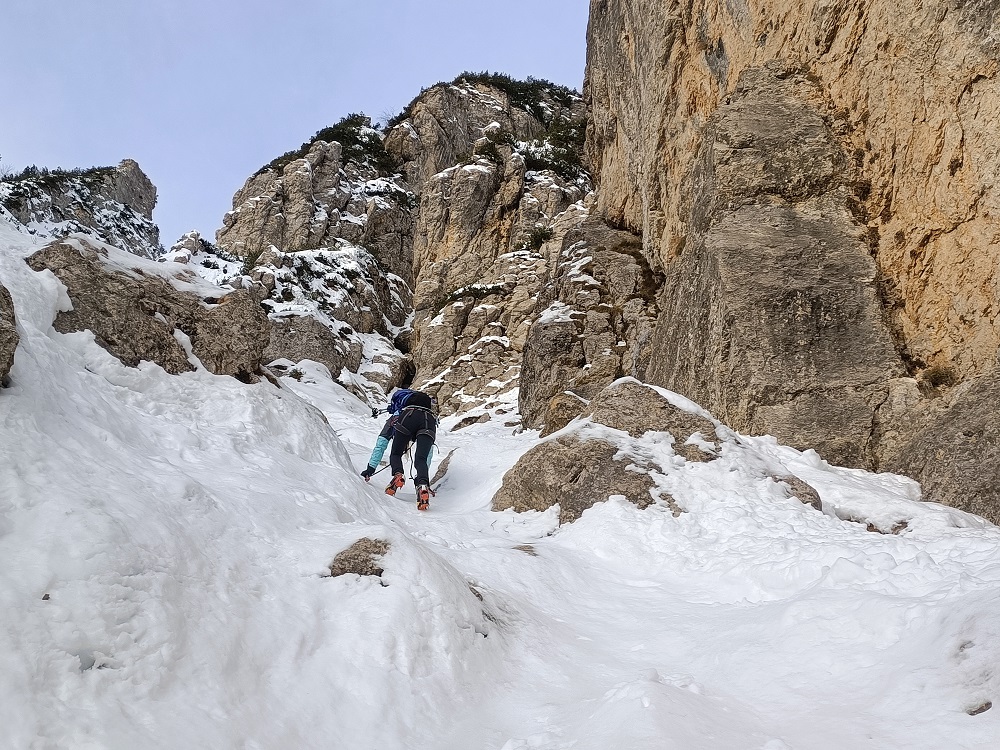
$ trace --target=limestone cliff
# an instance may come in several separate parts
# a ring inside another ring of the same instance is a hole
[[[996,2],[902,4],[881,0],[807,0],[801,3],[761,0],[643,3],[636,0],[592,0],[588,45],[588,80],[585,93],[592,110],[588,150],[598,177],[599,210],[613,222],[643,232],[647,254],[660,265],[668,265],[692,232],[685,191],[710,120],[748,71],[775,60],[808,76],[822,98],[815,111],[834,122],[853,185],[859,218],[867,228],[892,329],[912,369],[934,366],[952,368],[960,379],[980,374],[992,367],[1000,335],[996,306],[1000,249],[995,230],[997,194],[993,187],[1000,159],[993,132],[1000,95],[997,82],[999,16]]]
[[[126,159],[117,166],[74,170],[52,170],[30,167],[19,174],[7,177],[0,181],[0,206],[27,232],[45,237],[61,237],[75,232],[84,233],[143,257],[154,258],[161,252],[158,227],[152,222],[152,212],[156,202],[156,189],[134,160]]]
[[[982,435],[1000,337],[996,176],[1000,157],[992,132],[1000,97],[997,86],[999,13],[996,2],[901,4],[878,0],[807,0],[801,3],[761,0],[644,3],[637,0],[592,0],[585,93],[589,109],[587,149],[597,188],[594,213],[610,224],[642,236],[642,253],[653,271],[664,275],[649,380],[691,395],[739,430],[771,433],[798,447],[815,447],[828,459],[862,467],[888,466],[921,477],[928,497],[983,512],[984,503],[944,490],[964,471],[956,435]],[[994,459],[977,436],[979,470],[991,476]],[[952,448],[930,450],[938,438]]]
[[[407,116],[387,133],[386,148],[398,157],[420,198],[413,242],[415,383],[436,393],[445,412],[462,411],[488,403],[517,387],[525,341],[543,285],[548,281],[564,236],[587,215],[581,202],[589,190],[589,180],[579,161],[584,115],[581,99],[571,91],[541,81],[515,82],[503,77],[462,78],[427,90],[409,106]]]

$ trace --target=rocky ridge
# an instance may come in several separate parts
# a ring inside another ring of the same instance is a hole
[[[368,399],[377,399],[396,386],[412,382],[437,394],[445,412],[466,411],[488,404],[517,386],[522,349],[541,285],[551,277],[561,237],[585,217],[589,180],[580,163],[584,116],[581,97],[544,81],[517,82],[503,76],[465,74],[453,82],[428,88],[382,133],[363,115],[352,115],[255,173],[236,196],[213,245],[197,237],[184,238],[166,257],[186,263],[216,284],[264,286],[273,328],[266,356],[297,361],[305,357],[324,363],[347,385]]]
[[[156,202],[156,189],[134,160],[125,159],[118,166],[73,170],[27,168],[19,174],[0,179],[0,209],[26,232],[44,237],[62,237],[72,233],[88,234],[102,241],[146,258],[156,258],[162,251],[159,239],[159,230],[151,218]]]

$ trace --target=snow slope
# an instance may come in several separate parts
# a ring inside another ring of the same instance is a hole
[[[395,500],[381,493],[383,472],[368,486],[358,477],[381,424],[319,366],[302,363],[303,379],[251,385],[199,371],[171,377],[154,365],[124,368],[83,333],[58,335],[50,323],[66,296],[52,275],[32,272],[22,260],[40,242],[0,224],[0,281],[13,293],[22,337],[9,387],[0,395],[0,748],[323,748],[797,750],[989,748],[1000,746],[1000,707],[969,715],[1000,694],[1000,529],[958,511],[914,502],[916,487],[904,478],[827,467],[816,455],[778,446],[773,440],[730,435],[717,462],[685,463],[652,438],[639,446],[670,469],[664,482],[684,514],[659,505],[642,511],[612,498],[560,529],[554,511],[519,515],[488,510],[503,474],[538,438],[503,424],[512,414],[439,436],[439,458],[455,450],[439,495],[425,515],[414,510],[411,483]],[[382,579],[323,575],[335,554],[363,535],[389,540]],[[818,488],[830,513],[819,513],[793,499],[768,474],[795,473]],[[900,534],[878,534],[843,516],[889,527],[907,520]]]

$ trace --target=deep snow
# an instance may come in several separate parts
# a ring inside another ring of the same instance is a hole
[[[316,364],[302,363],[303,379],[251,385],[199,371],[172,377],[153,364],[130,370],[97,346],[89,333],[57,334],[50,323],[66,295],[51,273],[33,273],[21,259],[41,244],[0,223],[0,281],[14,294],[21,336],[10,387],[0,393],[0,748],[405,748],[795,750],[990,748],[1000,746],[1000,707],[968,715],[1000,694],[1000,530],[965,513],[915,501],[918,488],[903,478],[828,467],[817,455],[727,433],[718,461],[686,464],[654,437],[636,446],[671,469],[660,480],[686,512],[676,517],[666,505],[640,510],[617,498],[597,505],[574,524],[558,528],[555,511],[519,515],[488,510],[503,473],[539,438],[510,426],[513,412],[452,432],[446,419],[439,435],[438,460],[454,450],[447,475],[428,513],[416,512],[410,483],[395,500],[381,493],[385,472],[366,485],[359,477],[381,422]],[[363,535],[390,541],[382,579],[324,575],[335,554]],[[821,514],[794,499],[768,475],[794,473],[817,487],[829,512]],[[905,519],[907,527],[897,535],[868,532],[866,522],[888,529]]]

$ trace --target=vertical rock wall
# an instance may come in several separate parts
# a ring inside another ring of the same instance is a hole
[[[591,108],[587,148],[597,187],[596,212],[613,225],[641,233],[648,263],[666,275],[650,379],[693,396],[739,429],[771,433],[798,446],[813,445],[832,460],[873,467],[879,461],[877,441],[902,415],[884,408],[901,374],[954,382],[977,377],[992,369],[1000,336],[1000,240],[994,184],[1000,157],[992,131],[1000,101],[996,80],[1000,26],[994,2],[891,3],[886,0],[807,0],[801,3],[749,0],[644,3],[637,0],[592,0],[585,95]]]
[[[874,466],[873,429],[876,409],[887,399],[889,378],[905,374],[882,318],[867,230],[854,212],[857,202],[852,169],[835,132],[839,124],[824,115],[821,92],[802,74],[774,63],[745,71],[731,96],[707,121],[697,159],[684,185],[688,208],[686,245],[666,265],[667,281],[660,293],[661,308],[648,375],[651,381],[668,385],[713,408],[717,415],[741,431],[773,434],[783,442],[817,449],[828,461],[855,466]]]
[[[997,72],[1000,67],[1000,9],[995,1],[918,3],[883,0],[728,0],[669,1],[651,4],[637,0],[592,0],[588,45],[588,76],[585,94],[593,110],[588,146],[598,185],[598,210],[614,224],[642,232],[651,263],[667,265],[692,232],[683,190],[705,135],[705,125],[747,70],[778,59],[810,76],[843,126],[844,153],[857,169],[859,213],[871,233],[880,286],[900,348],[915,371],[931,366],[951,369],[961,379],[990,370],[1000,338],[998,310],[1000,238],[997,228],[1000,151],[993,133],[1000,106]]]

